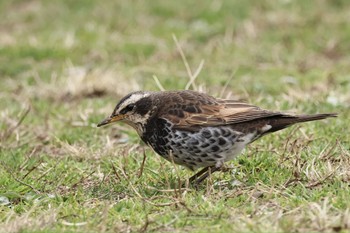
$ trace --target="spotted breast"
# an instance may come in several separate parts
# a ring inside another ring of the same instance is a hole
[[[192,170],[194,170],[200,167],[216,166],[218,167],[222,166],[224,162],[231,160],[242,151],[247,144],[252,141],[257,134],[253,132],[247,134],[234,130],[231,126],[213,127],[205,127],[201,128],[197,131],[190,131],[174,129],[172,123],[164,119],[159,119],[153,124],[149,124],[145,130],[146,134],[141,137],[143,141],[150,145],[156,152],[164,158],[177,164],[185,166]]]

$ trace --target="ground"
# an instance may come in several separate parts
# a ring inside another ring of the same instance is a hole
[[[238,1],[225,0],[181,1],[115,1],[69,0],[55,1],[33,0],[9,0],[0,2],[0,200],[0,232],[317,232],[350,232],[350,138],[349,133],[350,101],[350,4],[347,0],[319,1],[288,0]],[[165,161],[144,145],[130,126],[119,124],[104,128],[97,128],[96,124],[110,114],[118,100],[128,92],[136,90],[157,90],[162,89],[197,89],[218,97],[243,99],[264,108],[299,113],[317,113],[338,112],[338,118],[302,124],[265,137],[253,143],[235,160],[227,164],[231,169],[227,172],[214,174],[201,186],[196,189],[186,184],[186,179],[194,173]]]

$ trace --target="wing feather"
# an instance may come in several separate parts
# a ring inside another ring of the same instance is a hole
[[[173,123],[175,128],[186,130],[194,130],[200,127],[216,126],[237,124],[240,123],[274,116],[283,115],[282,113],[262,109],[256,106],[239,101],[234,100],[216,99],[212,97],[202,94],[198,98],[194,98],[188,90],[183,94],[179,93],[179,97],[177,103],[168,107],[167,111],[163,111],[159,116],[168,119]]]

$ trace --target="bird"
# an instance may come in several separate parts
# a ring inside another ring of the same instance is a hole
[[[173,91],[138,91],[129,93],[119,101],[111,114],[96,126],[99,127],[120,121],[124,122],[134,128],[142,140],[158,154],[165,159],[176,164],[186,167],[193,171],[203,168],[188,180],[194,184],[199,184],[212,173],[223,168],[225,163],[237,157],[247,145],[266,135],[283,129],[297,123],[319,120],[331,117],[336,117],[337,113],[305,114],[295,115],[278,111],[266,110],[254,105],[238,100],[216,98],[205,93],[189,90],[177,90]]]

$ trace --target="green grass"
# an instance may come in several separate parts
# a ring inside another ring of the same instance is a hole
[[[201,3],[184,1],[98,1],[75,0],[53,1],[34,0],[30,1],[8,0],[0,3],[0,232],[318,232],[350,232],[350,143],[349,129],[350,105],[350,47],[349,4],[347,0],[293,1],[201,1]],[[215,174],[197,190],[191,187],[178,188],[192,173],[165,161],[144,145],[133,130],[125,125],[117,124],[107,128],[96,128],[96,124],[111,112],[118,100],[128,92],[136,90],[158,90],[154,77],[167,89],[183,89],[190,80],[180,53],[181,48],[193,73],[205,61],[195,82],[195,88],[219,96],[245,99],[264,108],[305,113],[338,112],[339,118],[304,124],[265,137],[250,145],[244,153],[227,165],[234,168],[228,172]]]

